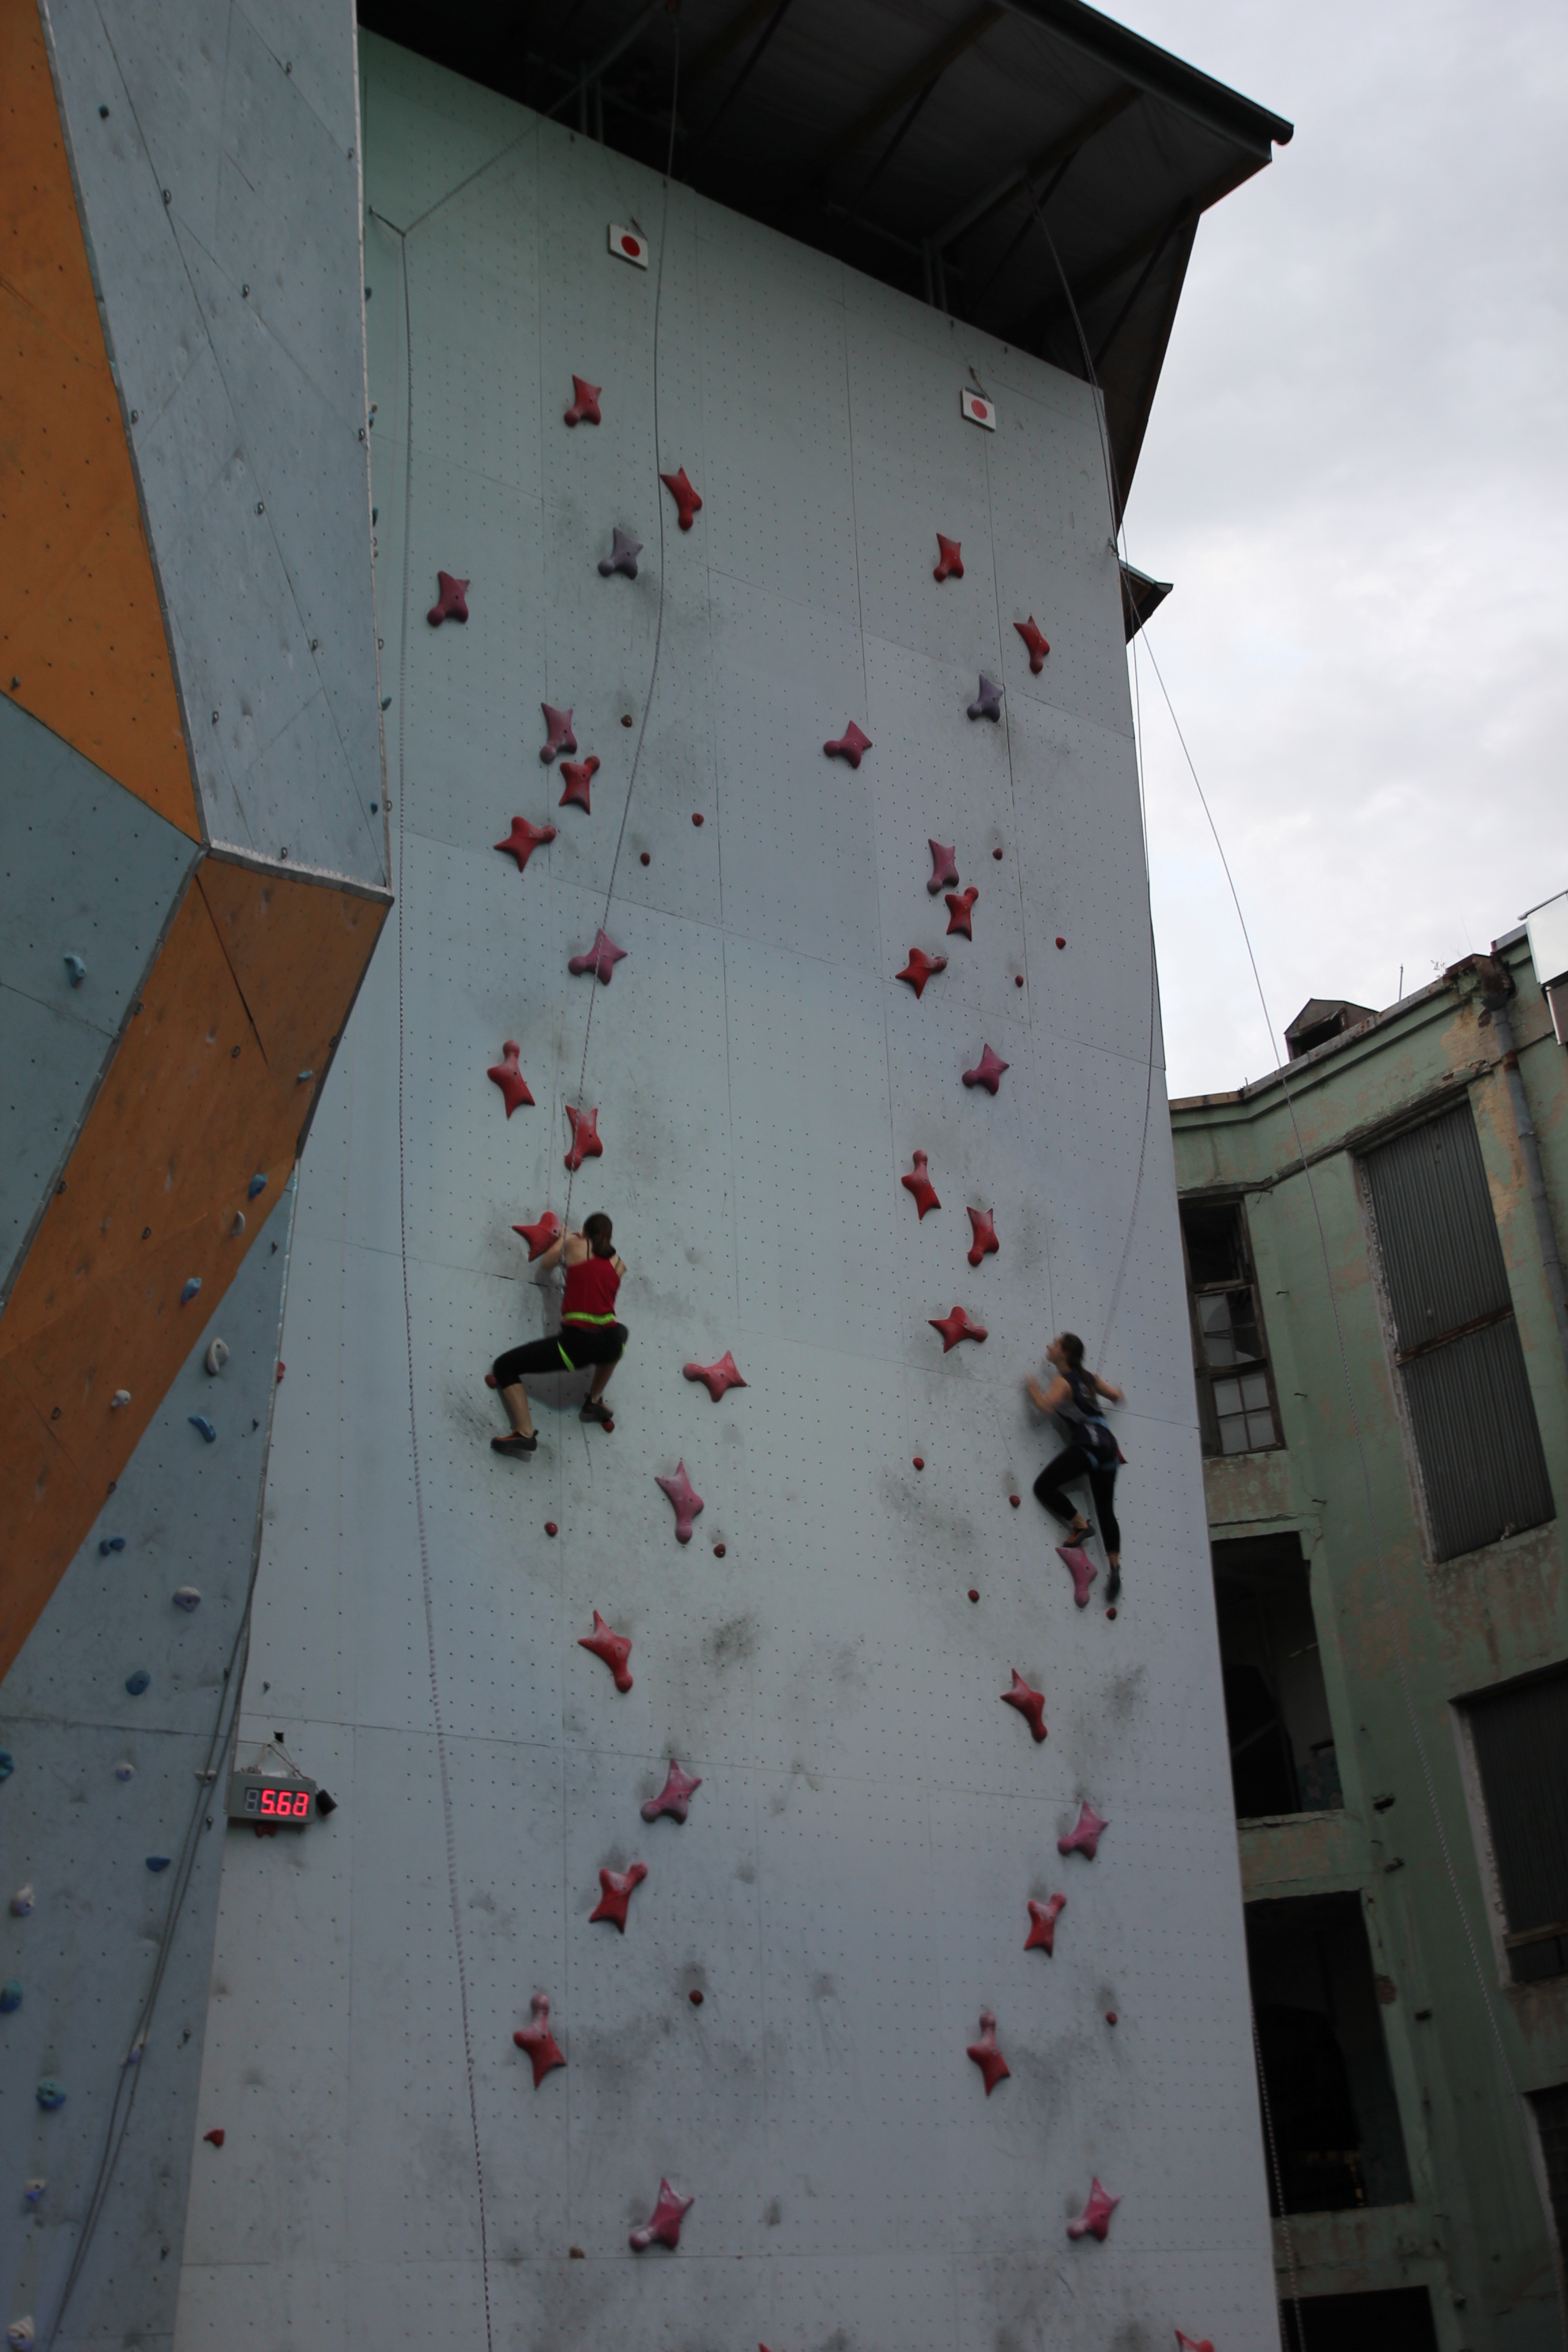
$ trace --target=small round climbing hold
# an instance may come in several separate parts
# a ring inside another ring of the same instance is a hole
[[[705,821],[702,813],[693,813],[691,819],[692,826],[700,828]]]
[[[135,1766],[128,1759],[121,1759],[113,1766],[114,1777],[122,1783],[129,1782],[135,1775]]]
[[[1118,1614],[1117,1609],[1113,1606],[1107,1609],[1106,1614],[1108,1619],[1114,1621]]]
[[[149,1872],[154,1874],[159,1874],[169,1866],[171,1859],[168,1855],[154,1854],[145,1857],[146,1866]]]
[[[6,2331],[6,2344],[10,2352],[32,2352],[37,2340],[35,2323],[30,2314],[19,2318],[9,2325]],[[108,109],[100,109],[100,113],[107,114]]]
[[[253,1200],[267,1187],[268,1178],[265,1172],[258,1171],[251,1177],[247,1189],[247,1197]]]
[[[173,1597],[174,1604],[187,1614],[193,1613],[199,1605],[202,1596],[199,1590],[190,1585],[184,1585],[176,1590]]]
[[[1015,977],[1015,984],[1016,988],[1021,989],[1024,987],[1025,983],[1024,976],[1017,973]]]
[[[994,860],[1001,861],[1004,856],[1003,847],[997,846],[993,849],[992,855]]]
[[[19,1979],[12,1979],[0,1987],[0,2013],[12,2014],[21,2004],[23,1998],[23,1988]]]
[[[110,1401],[110,1410],[119,1410],[131,1402],[131,1393],[128,1390],[121,1389],[114,1392]]]
[[[640,854],[640,862],[645,867],[651,864],[650,854],[646,851]]]
[[[287,1365],[280,1360],[277,1365],[276,1377],[277,1382],[281,1382],[285,1374]]]
[[[0,1781],[9,1778],[16,1769],[14,1755],[7,1749],[0,1748]]]
[[[726,1556],[726,1547],[724,1543],[719,1542],[713,1546],[713,1553],[716,1558],[722,1558]]]
[[[124,1686],[128,1694],[133,1696],[138,1696],[143,1694],[150,1685],[151,1678],[150,1675],[145,1669],[138,1669],[126,1678]]]
[[[201,1289],[203,1284],[199,1276],[188,1277],[182,1289],[181,1296],[181,1304],[188,1303]]]
[[[704,2000],[704,1994],[700,1990],[693,1989],[689,1992],[689,2002],[695,2007],[702,2006]]]
[[[558,1531],[557,1524],[553,1522],[545,1522],[544,1531],[547,1537],[553,1538],[557,1535]]]
[[[626,713],[622,715],[621,721],[622,726],[628,729],[633,725],[634,721],[632,714]]]
[[[13,1916],[22,1917],[30,1916],[36,1906],[36,1895],[30,1883],[18,1889],[11,1899],[9,1907]]]
[[[1118,2013],[1114,2011],[1110,2011],[1105,2013],[1105,2021],[1110,2025],[1114,2026],[1118,2021]]]
[[[1058,935],[1055,943],[1058,950],[1065,950],[1066,944],[1065,937]]]
[[[1020,1507],[1021,1498],[1017,1494],[1010,1494],[1008,1499],[1011,1507],[1016,1509]]]
[[[486,1372],[485,1377],[485,1385],[493,1390],[499,1386],[493,1372]]]
[[[917,1456],[912,1458],[912,1466],[918,1472],[922,1471],[925,1465],[923,1457]]]
[[[209,1345],[204,1359],[205,1370],[211,1375],[216,1376],[229,1358],[229,1350],[226,1342],[220,1338],[215,1338]]]
[[[973,1603],[977,1603],[980,1597],[978,1590],[971,1588],[968,1592],[968,1599]]]
[[[47,2112],[57,2109],[66,2102],[67,2094],[58,2079],[51,2076],[46,2076],[37,2084],[35,2094],[37,2105]]]

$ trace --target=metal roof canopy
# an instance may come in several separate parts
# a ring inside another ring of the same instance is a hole
[[[680,0],[681,59],[675,175],[716,200],[1082,377],[1086,374],[1072,305],[1105,399],[1121,508],[1131,481],[1200,215],[1266,164],[1294,127],[1076,0]],[[360,0],[360,23],[387,38],[659,168],[666,157],[676,22],[665,0],[467,0],[435,13],[408,0]]]

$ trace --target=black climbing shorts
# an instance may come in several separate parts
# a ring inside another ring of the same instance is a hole
[[[558,1336],[542,1339],[510,1349],[495,1360],[491,1369],[498,1389],[514,1385],[525,1377],[611,1364],[619,1360],[628,1339],[627,1328],[617,1323],[609,1326],[591,1327],[563,1325]]]

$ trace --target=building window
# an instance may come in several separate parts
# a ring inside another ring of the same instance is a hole
[[[1302,2298],[1296,2304],[1280,2305],[1280,2339],[1288,2352],[1437,2352],[1438,2342],[1427,2288],[1419,2286]]]
[[[1260,1313],[1241,1202],[1182,1202],[1181,1214],[1190,1297],[1199,1416],[1205,1454],[1236,1454],[1275,1447],[1280,1444]]]
[[[1568,2084],[1530,2094],[1530,2103],[1537,2126],[1555,2232],[1560,2249],[1568,2254]]]
[[[1444,1560],[1552,1518],[1554,1506],[1470,1104],[1467,1101],[1366,1154],[1364,1164],[1393,1330],[1394,1356],[1419,1465],[1434,1558]]]
[[[1504,1945],[1513,1981],[1529,1982],[1568,1973],[1568,1669],[1558,1668],[1473,1698],[1465,1706],[1489,1834],[1492,1856],[1506,1924]]]
[[[1342,1798],[1310,1589],[1309,1569],[1296,1535],[1216,1542],[1212,1549],[1226,1723],[1237,1815],[1243,1820],[1341,1808]]]

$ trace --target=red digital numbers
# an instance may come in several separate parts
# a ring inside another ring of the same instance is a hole
[[[275,1790],[268,1787],[260,1792],[260,1813],[265,1816],[302,1820],[309,1818],[310,1792],[306,1790],[292,1791],[287,1789]]]
[[[270,1788],[262,1790],[260,1810],[263,1815],[275,1815],[279,1811],[278,1793]]]
[[[295,1795],[293,1808],[294,1817],[300,1820],[308,1816],[310,1801],[309,1791],[300,1790]]]

